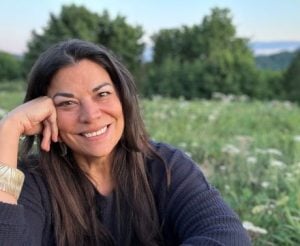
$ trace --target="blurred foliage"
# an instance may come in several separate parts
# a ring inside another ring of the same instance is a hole
[[[22,103],[24,97],[25,91],[25,84],[23,80],[4,80],[0,82],[0,119],[1,117],[1,113],[3,113],[3,109],[5,112],[11,110],[17,106],[18,105]]]
[[[126,18],[119,15],[113,19],[109,15],[107,11],[103,11],[101,15],[92,12],[82,6],[71,5],[67,6],[63,6],[59,15],[56,16],[51,14],[47,25],[40,34],[35,31],[32,32],[32,36],[28,44],[28,51],[25,55],[24,60],[24,74],[27,74],[40,53],[53,44],[66,39],[76,38],[101,44],[112,50],[129,68],[133,73],[137,72],[140,66],[144,45],[140,41],[143,35],[143,29],[139,26],[132,26],[126,23]]]
[[[0,50],[0,81],[9,80],[13,80],[21,78],[21,60],[17,57],[13,55],[6,52],[1,52]]]
[[[212,184],[218,188],[224,198],[238,214],[243,222],[251,222],[254,226],[248,230],[253,239],[253,245],[257,246],[274,245],[287,246],[300,245],[300,194],[299,190],[300,176],[300,110],[298,105],[289,102],[269,101],[264,102],[252,100],[246,97],[228,96],[221,94],[215,94],[213,100],[186,100],[182,98],[177,100],[159,97],[154,97],[150,100],[143,100],[142,108],[147,128],[153,138],[157,141],[167,142],[182,149],[194,160],[198,162],[200,167]]]
[[[300,50],[299,50],[292,61],[291,65],[289,67],[285,73],[283,77],[285,82],[284,83],[285,89],[286,99],[293,101],[300,102]]]
[[[288,66],[286,70],[264,69],[257,68],[257,61],[249,47],[248,39],[237,37],[230,10],[226,8],[213,8],[209,14],[203,18],[199,24],[170,29],[163,29],[152,35],[153,47],[153,58],[148,62],[143,61],[143,56],[145,45],[141,40],[144,33],[141,26],[133,26],[128,24],[125,17],[118,15],[113,19],[105,9],[101,14],[92,12],[85,7],[72,4],[63,6],[59,15],[50,14],[49,21],[41,32],[33,31],[31,38],[28,43],[28,49],[22,60],[12,55],[0,52],[0,80],[14,80],[26,75],[41,52],[53,44],[66,39],[77,38],[104,45],[113,51],[125,64],[133,74],[142,96],[148,97],[159,95],[176,98],[183,97],[187,99],[198,98],[211,98],[214,92],[220,92],[225,94],[244,95],[263,100],[278,99],[299,100],[299,70],[296,55],[290,56],[283,54],[268,57],[275,63],[267,66]]]
[[[179,28],[161,30],[152,37],[154,44],[154,51],[153,62],[148,65],[148,72],[143,85],[143,91],[144,95],[149,96],[156,94],[173,97],[183,96],[188,99],[193,98],[210,98],[214,92],[218,91],[226,94],[234,94],[236,95],[245,94],[252,97],[261,99],[280,98],[282,93],[277,91],[282,91],[280,76],[278,72],[266,71],[260,71],[256,68],[255,59],[248,45],[248,40],[237,37],[235,27],[233,24],[229,9],[214,8],[209,15],[204,17],[202,23],[190,27],[186,26]]]

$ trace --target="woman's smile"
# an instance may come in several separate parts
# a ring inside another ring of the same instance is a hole
[[[86,137],[89,138],[90,138],[102,135],[107,132],[109,125],[105,125],[105,126],[98,130],[94,131],[86,132],[80,134]]]

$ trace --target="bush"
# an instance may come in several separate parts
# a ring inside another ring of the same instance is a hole
[[[0,52],[0,81],[7,80],[13,80],[21,78],[21,59],[19,59],[11,54],[4,52]]]

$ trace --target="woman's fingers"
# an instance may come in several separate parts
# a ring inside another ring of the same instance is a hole
[[[41,148],[46,151],[48,152],[50,150],[51,138],[51,128],[50,124],[46,119],[43,123],[43,131],[42,135],[43,135],[41,144]]]
[[[41,145],[41,148],[46,151],[49,151],[50,149],[51,141],[56,142],[58,141],[58,129],[56,119],[56,111],[54,111],[49,117],[47,120],[43,121],[43,137]]]
[[[10,113],[6,118],[6,120],[9,120],[14,123],[11,126],[12,136],[14,132],[19,136],[24,135],[31,135],[42,134],[41,148],[46,151],[50,150],[51,141],[57,142],[58,138],[58,131],[56,109],[51,98],[44,96],[32,100],[25,103],[14,109]]]
[[[58,140],[58,130],[57,123],[56,110],[54,109],[52,113],[49,117],[47,121],[48,122],[49,122],[51,130],[51,138],[53,142],[57,142]]]

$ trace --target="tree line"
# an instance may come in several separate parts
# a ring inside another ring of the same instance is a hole
[[[50,14],[48,23],[40,33],[33,31],[28,44],[28,50],[21,59],[5,52],[0,52],[0,80],[13,80],[21,78],[25,78],[39,54],[54,43],[71,38],[78,38],[104,45],[113,51],[127,66],[134,76],[142,96],[149,97],[156,95],[172,97],[183,97],[187,99],[198,98],[210,98],[214,92],[220,92],[225,94],[246,95],[252,98],[261,99],[276,99],[300,101],[300,66],[300,52],[296,52],[290,64],[287,69],[278,71],[257,69],[255,58],[248,44],[250,40],[237,36],[235,27],[232,21],[230,10],[226,8],[213,8],[209,15],[205,16],[199,24],[169,29],[163,29],[152,35],[153,49],[153,56],[151,61],[145,62],[143,58],[145,43],[141,41],[144,34],[143,28],[138,25],[130,25],[124,16],[118,15],[113,19],[105,9],[101,14],[95,13],[82,6],[64,5],[58,15]]]

